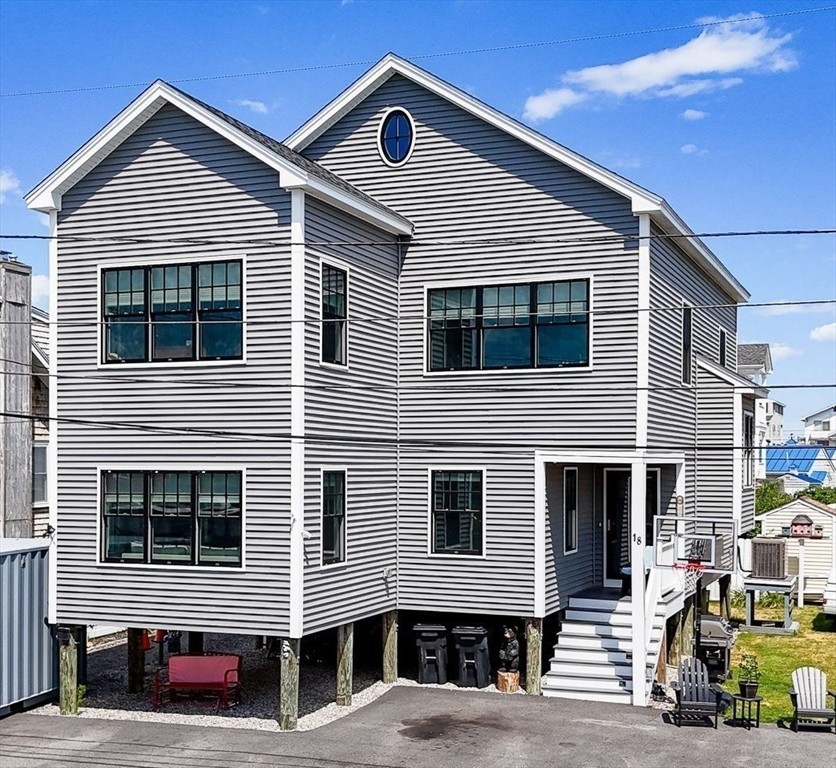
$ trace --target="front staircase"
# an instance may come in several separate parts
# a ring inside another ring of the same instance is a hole
[[[571,597],[550,663],[550,667],[544,678],[542,691],[544,696],[605,702],[630,704],[632,700],[632,603],[630,597],[619,597],[617,591],[595,595],[581,595]],[[660,650],[666,617],[682,607],[681,593],[670,593],[658,600],[650,626],[646,672],[647,695],[649,695]]]

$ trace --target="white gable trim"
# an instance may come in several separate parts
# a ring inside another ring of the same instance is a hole
[[[31,209],[47,212],[61,209],[61,196],[94,168],[108,155],[152,117],[166,104],[171,104],[278,172],[280,186],[287,189],[301,188],[321,199],[395,234],[410,235],[413,228],[403,217],[356,198],[345,190],[320,178],[314,178],[303,169],[277,154],[179,91],[160,81],[156,81],[57,169],[25,196],[25,201]]]
[[[718,378],[723,380],[736,388],[738,392],[750,394],[758,398],[764,398],[768,396],[769,389],[757,385],[753,382],[726,368],[720,366],[698,353],[696,356],[696,361],[698,366],[708,371]]]
[[[749,293],[684,223],[663,199],[544,136],[400,57],[390,53],[385,57],[286,139],[285,143],[292,149],[300,152],[326,131],[365,98],[396,74],[403,76],[470,113],[630,200],[634,215],[648,214],[665,233],[682,235],[675,240],[689,256],[736,301],[748,301]]]

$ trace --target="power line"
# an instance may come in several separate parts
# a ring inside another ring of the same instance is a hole
[[[405,313],[391,315],[370,315],[340,319],[327,319],[314,318],[296,319],[277,315],[271,320],[201,320],[201,325],[212,325],[273,326],[299,323],[318,326],[322,324],[347,322],[352,325],[367,323],[393,323],[397,321],[420,321],[444,319],[444,315],[433,315]],[[740,304],[728,303],[685,305],[693,310],[722,309],[742,309],[772,307],[794,307],[817,306],[836,304],[836,299],[812,299],[808,300],[790,300],[744,303]],[[561,313],[566,314],[590,316],[595,315],[629,315],[647,312],[680,312],[684,308],[681,304],[653,307],[597,308]],[[77,327],[104,326],[109,324],[108,320],[39,320],[35,321],[29,320],[1,320],[0,325],[53,325],[63,327]],[[119,325],[133,325],[152,326],[156,321],[149,319],[120,321]],[[466,319],[478,319],[495,316],[475,313]],[[185,321],[190,324],[194,321]]]
[[[68,417],[44,416],[5,411],[0,413],[0,417],[17,418],[24,420],[43,420],[102,429],[129,430],[172,436],[196,436],[262,443],[299,441],[306,444],[387,446],[409,449],[444,448],[467,448],[490,449],[518,454],[522,453],[529,454],[535,451],[582,450],[596,447],[582,443],[513,443],[490,441],[479,441],[376,437],[331,433],[297,435],[286,433],[237,432],[219,429],[151,425],[140,422],[106,421]],[[650,445],[639,446],[629,442],[621,444],[612,442],[606,445],[608,450],[662,450],[666,451],[679,450],[722,452],[740,450],[759,450],[760,446],[688,443],[668,443],[656,446]]]
[[[555,393],[555,383],[501,385],[481,384],[430,384],[412,385],[331,383],[327,384],[303,384],[233,381],[229,379],[162,377],[153,374],[149,376],[119,375],[119,367],[115,365],[113,374],[55,373],[24,371],[0,371],[0,375],[15,376],[45,377],[66,380],[116,382],[126,384],[179,384],[198,387],[217,387],[248,390],[266,389],[273,391],[287,389],[300,389],[314,391],[404,392],[451,393],[471,392],[478,393]],[[558,385],[560,393],[578,391],[600,393],[674,392],[681,391],[699,393],[739,391],[747,391],[753,388],[777,390],[821,389],[836,388],[836,383],[792,384],[761,386],[752,384],[706,386],[688,385],[650,385],[646,386],[593,384],[574,385],[562,383]],[[572,368],[538,369],[544,375],[572,375]],[[248,375],[261,378],[264,372],[249,371]],[[0,360],[7,363],[28,364],[6,359]],[[513,374],[518,370],[509,370],[502,373]]]
[[[556,40],[501,45],[444,52],[416,54],[404,57],[409,60],[430,59],[486,53],[494,53],[576,43],[597,41],[692,29],[701,29],[714,26],[743,23],[768,19],[832,11],[836,6],[821,7],[747,16],[743,18],[701,22],[663,27],[575,37]],[[369,59],[347,62],[291,67],[253,72],[225,74],[172,79],[167,82],[175,84],[245,78],[373,65],[378,60]],[[0,94],[0,98],[64,94],[141,87],[147,82],[135,82],[37,91],[25,91]]]
[[[700,233],[659,233],[646,235],[630,234],[595,235],[563,237],[486,238],[410,239],[401,242],[408,247],[435,247],[468,245],[490,247],[501,245],[546,245],[586,243],[590,244],[669,240],[767,236],[836,235],[836,229],[819,228],[812,229],[754,230],[706,232]],[[394,240],[295,241],[290,239],[275,240],[266,238],[234,239],[192,238],[157,238],[122,236],[103,236],[12,234],[0,234],[0,239],[103,243],[108,242],[131,244],[170,244],[207,246],[250,245],[283,247],[300,246],[314,247],[335,246],[395,246],[399,243]]]

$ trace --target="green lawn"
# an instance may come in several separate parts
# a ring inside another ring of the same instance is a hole
[[[758,692],[762,699],[762,721],[775,722],[781,719],[791,720],[792,708],[787,692],[791,686],[791,674],[794,669],[803,666],[814,666],[824,670],[828,679],[828,688],[836,689],[836,617],[824,615],[819,606],[806,606],[793,610],[793,618],[799,622],[799,634],[794,636],[767,635],[741,632],[732,652],[732,679],[726,682],[723,687],[730,692],[738,692],[737,682],[738,666],[743,653],[754,653],[758,659],[762,675]],[[758,608],[758,618],[781,619],[783,609]],[[743,619],[743,609],[732,607],[732,619]],[[713,603],[711,612],[719,612],[718,607]]]

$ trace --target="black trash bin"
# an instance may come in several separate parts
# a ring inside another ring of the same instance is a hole
[[[461,687],[472,687],[483,688],[488,686],[490,682],[490,664],[488,648],[488,631],[483,627],[475,627],[459,626],[452,629],[455,645],[458,652],[458,664],[459,672],[457,684]]]
[[[428,683],[443,684],[447,682],[447,631],[445,625],[427,624],[416,624],[413,629],[416,635],[416,644],[418,651],[418,682],[423,684]]]

